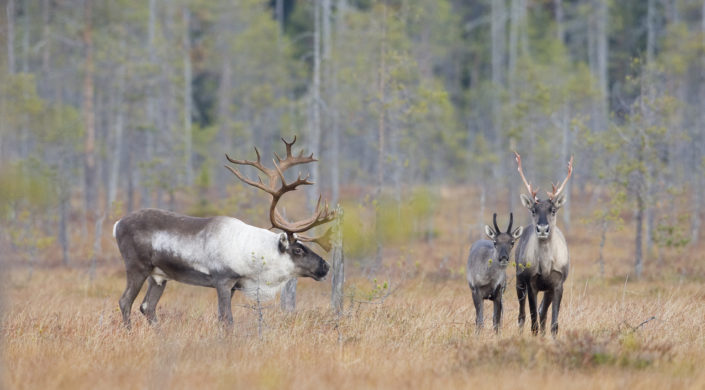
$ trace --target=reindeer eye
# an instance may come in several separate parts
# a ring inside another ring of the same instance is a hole
[[[294,248],[293,253],[298,256],[304,255],[303,254],[303,250],[299,248]]]

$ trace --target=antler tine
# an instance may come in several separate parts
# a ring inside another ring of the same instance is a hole
[[[507,233],[511,234],[511,231],[513,223],[513,213],[510,212],[510,216],[509,225],[507,229]]]
[[[275,171],[271,169],[265,167],[261,162],[261,156],[259,150],[255,146],[255,150],[257,157],[257,161],[242,160],[232,159],[226,152],[226,159],[232,163],[239,165],[247,165],[252,166],[256,168],[265,174],[269,180],[269,187],[272,191],[276,183],[276,179],[277,175]],[[232,168],[225,166],[229,169],[239,178],[244,181],[248,184],[253,185],[251,181],[243,179],[243,176],[237,173]],[[258,176],[260,183],[263,181]],[[266,191],[270,193],[270,191]]]
[[[303,220],[291,223],[285,220],[278,211],[275,210],[275,221],[277,223],[272,226],[285,230],[279,226],[285,226],[287,231],[294,233],[300,233],[322,224],[332,221],[337,215],[335,210],[330,211],[327,202],[325,204],[322,210],[320,206],[322,196],[319,195],[319,197],[315,211],[311,216]]]
[[[315,237],[311,237],[302,235],[298,235],[297,237],[300,241],[305,242],[314,242],[317,244],[327,252],[332,248],[332,235],[333,229],[329,227],[324,234],[320,236]]]
[[[275,192],[272,188],[265,186],[260,177],[258,175],[259,182],[255,182],[245,177],[236,169],[229,166],[225,165],[225,167],[238,177],[242,181],[249,185],[253,186],[262,190],[274,196]]]
[[[294,136],[293,142],[287,142],[282,136],[281,140],[285,143],[286,149],[286,156],[283,160],[276,152],[274,154],[276,158],[275,164],[278,162],[282,171],[286,171],[290,167],[301,164],[318,161],[317,159],[313,157],[313,152],[309,156],[305,156],[302,149],[296,157],[292,153],[292,147],[296,141],[296,136]]]
[[[563,190],[569,178],[571,177],[573,169],[573,157],[572,155],[569,161],[567,169],[568,173],[566,177],[560,186],[556,191],[556,185],[552,185],[553,189],[553,193],[548,193],[547,191],[547,194],[551,200],[555,199]]]
[[[500,230],[497,224],[497,223],[496,219],[497,215],[495,212],[493,215],[493,222],[496,234],[499,234],[500,232]]]
[[[527,180],[523,172],[520,155],[515,151],[514,150],[515,157],[518,167],[518,171],[528,191],[534,200],[538,200],[536,196],[538,191],[538,187],[534,190],[533,190],[531,185]]]

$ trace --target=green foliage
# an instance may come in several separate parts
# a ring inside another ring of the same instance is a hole
[[[54,242],[54,238],[50,234],[47,225],[53,214],[51,213],[56,203],[56,188],[54,184],[54,178],[51,171],[41,166],[37,160],[5,166],[0,172],[0,222],[4,225],[1,233],[11,244],[15,250],[13,254],[24,260],[36,261],[37,253],[46,249]]]
[[[356,258],[360,258],[372,254],[377,248],[377,242],[387,245],[399,245],[414,240],[423,239],[437,235],[431,228],[431,221],[437,206],[437,197],[430,190],[424,187],[418,187],[408,197],[404,197],[399,200],[393,197],[384,196],[381,200],[373,202],[374,208],[366,207],[367,202],[352,204],[345,202],[343,206],[345,210],[345,217],[343,221],[343,231],[346,255]],[[379,220],[375,221],[375,210]]]
[[[358,302],[369,303],[373,303],[377,301],[382,300],[388,296],[391,293],[389,281],[380,282],[375,278],[369,286],[356,284],[348,287],[348,294],[352,300],[357,300]]]
[[[654,235],[654,240],[657,245],[664,248],[668,248],[680,250],[687,246],[690,241],[690,216],[686,214],[683,214],[674,219],[669,218],[665,218],[657,224]]]

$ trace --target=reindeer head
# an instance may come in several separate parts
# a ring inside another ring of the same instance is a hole
[[[493,241],[496,256],[500,266],[508,266],[510,254],[516,240],[520,237],[523,231],[523,226],[518,227],[512,232],[513,217],[513,213],[510,213],[510,218],[509,225],[506,232],[501,232],[496,221],[497,214],[493,213],[493,219],[494,229],[488,225],[485,225],[485,233],[489,239]]]
[[[562,192],[566,184],[572,173],[573,167],[573,159],[572,155],[568,165],[568,173],[565,179],[559,187],[552,185],[553,192],[546,192],[548,196],[548,200],[539,200],[537,196],[538,188],[534,190],[529,182],[525,178],[522,168],[520,155],[514,151],[520,175],[530,195],[521,194],[520,197],[523,205],[531,211],[533,221],[538,239],[543,240],[549,239],[556,224],[556,215],[558,211],[565,203],[565,198]]]
[[[227,160],[234,164],[253,166],[266,175],[268,183],[264,183],[258,174],[258,181],[251,180],[242,175],[237,169],[229,166],[225,166],[242,181],[268,193],[272,198],[269,211],[271,225],[270,229],[276,228],[283,232],[279,235],[278,248],[280,253],[288,255],[294,265],[296,275],[320,280],[327,274],[329,267],[325,261],[301,242],[315,242],[325,250],[329,251],[331,247],[330,236],[332,230],[328,229],[322,236],[316,237],[303,236],[298,234],[309,230],[316,226],[332,221],[336,216],[335,211],[329,211],[327,201],[322,209],[320,197],[313,215],[303,220],[291,222],[285,219],[276,208],[278,202],[285,193],[296,190],[298,186],[315,184],[309,180],[309,175],[302,179],[300,174],[292,183],[287,183],[283,173],[292,166],[318,161],[312,155],[304,156],[302,151],[296,156],[292,155],[292,145],[297,141],[295,136],[292,142],[288,142],[282,138],[286,146],[286,157],[282,160],[275,152],[274,169],[266,168],[261,162],[260,153],[255,146],[257,161],[240,160],[232,159],[226,154]],[[277,183],[282,183],[278,188]]]

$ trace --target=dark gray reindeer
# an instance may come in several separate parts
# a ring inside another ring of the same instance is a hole
[[[283,172],[296,165],[318,161],[312,156],[292,155],[291,148],[295,140],[290,143],[285,141],[287,155],[283,160],[276,155],[275,168],[266,168],[261,164],[259,151],[255,148],[258,161],[236,160],[226,156],[230,162],[239,165],[249,165],[264,173],[269,180],[267,184],[246,178],[236,169],[227,166],[240,180],[264,191],[272,197],[269,212],[271,226],[283,232],[279,233],[249,225],[235,218],[220,216],[209,218],[196,218],[156,209],[144,209],[131,213],[115,223],[113,232],[125,264],[128,284],[119,302],[125,326],[129,328],[131,307],[143,284],[147,279],[148,287],[140,310],[152,324],[156,321],[155,309],[169,279],[184,283],[215,288],[217,292],[219,319],[232,326],[231,298],[236,289],[243,291],[248,297],[259,300],[270,300],[286,281],[296,276],[309,277],[319,281],[328,274],[329,264],[301,242],[315,242],[327,251],[330,247],[330,230],[321,237],[304,237],[297,234],[333,220],[336,213],[320,206],[320,199],[313,215],[303,220],[294,222],[287,221],[277,210],[277,203],[284,194],[296,190],[298,186],[313,184],[308,177],[286,182]]]
[[[510,213],[509,225],[506,232],[501,232],[497,224],[497,215],[496,212],[493,216],[494,229],[485,224],[485,233],[489,239],[476,241],[471,247],[467,263],[466,276],[471,290],[476,311],[476,330],[479,331],[483,326],[483,299],[492,300],[494,304],[493,324],[495,332],[498,332],[501,324],[502,308],[502,298],[506,285],[506,269],[509,262],[511,251],[516,239],[520,237],[523,229],[520,225],[512,232],[513,214]]]
[[[573,171],[573,157],[568,164],[568,173],[562,184],[557,189],[553,184],[553,191],[548,193],[548,200],[539,200],[537,196],[538,187],[535,191],[525,177],[522,168],[520,155],[515,152],[518,171],[530,195],[520,194],[522,204],[531,212],[533,224],[525,229],[521,237],[515,254],[516,264],[516,287],[519,304],[518,324],[521,331],[525,320],[525,299],[528,297],[531,320],[531,329],[533,334],[538,334],[539,324],[541,331],[544,335],[548,308],[553,304],[552,311],[551,333],[555,336],[558,331],[558,318],[563,291],[563,285],[568,275],[570,264],[567,243],[562,233],[556,225],[556,215],[561,206],[565,203],[565,198],[562,192]],[[544,292],[543,298],[537,314],[537,295],[540,290]]]

